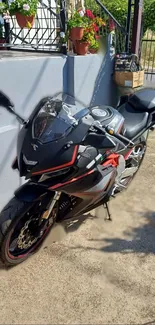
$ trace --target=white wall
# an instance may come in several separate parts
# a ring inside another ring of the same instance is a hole
[[[28,117],[40,99],[45,96],[55,94],[56,92],[66,90],[66,57],[44,57],[42,58],[27,58],[1,59],[0,64],[0,89],[4,92],[11,98],[15,105],[16,110],[25,117]],[[20,185],[20,180],[17,172],[12,170],[11,167],[12,162],[16,155],[16,142],[19,126],[15,118],[4,109],[5,108],[0,107],[0,210],[8,200],[8,199],[12,197],[14,190]]]

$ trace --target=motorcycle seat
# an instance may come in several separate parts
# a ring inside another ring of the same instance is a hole
[[[129,103],[126,103],[119,107],[118,111],[122,114],[125,119],[124,126],[124,131],[125,129],[124,136],[125,136],[130,139],[134,138],[139,132],[143,130],[143,128],[147,125],[149,113],[143,110],[137,110],[132,107]]]
[[[128,99],[128,103],[136,110],[144,111],[146,112],[150,112],[150,113],[155,110],[155,91],[154,89],[144,88],[146,89],[142,89],[136,92],[131,96]]]

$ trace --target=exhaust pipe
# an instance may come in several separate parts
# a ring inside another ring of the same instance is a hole
[[[131,168],[126,168],[122,174],[121,176],[121,180],[123,178],[129,177],[134,175],[138,169],[138,167],[129,167]]]

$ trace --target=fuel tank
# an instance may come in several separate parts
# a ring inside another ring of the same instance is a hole
[[[102,106],[96,106],[91,108],[91,114],[94,120],[100,122],[102,126],[110,126],[113,130],[114,128],[115,133],[120,133],[123,127],[125,119],[124,118],[117,110],[112,107],[104,105]]]

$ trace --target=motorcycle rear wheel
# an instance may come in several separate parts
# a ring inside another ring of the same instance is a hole
[[[29,203],[21,201],[14,197],[5,207],[0,214],[0,256],[3,263],[7,266],[14,266],[21,263],[27,259],[30,255],[34,254],[38,250],[48,234],[55,222],[57,214],[57,209],[55,206],[48,220],[40,218],[46,210],[47,212],[47,204],[50,202],[51,198],[43,197],[38,202]]]
[[[142,136],[138,139],[137,140],[136,142],[135,140],[135,148],[134,146],[133,153],[134,151],[136,156],[136,150],[138,155],[138,149],[139,151],[141,147],[141,151],[143,151],[139,160],[137,163],[137,167],[138,167],[137,171],[131,176],[130,176],[125,180],[124,184],[128,189],[128,187],[137,174],[138,170],[139,171],[144,159],[146,153],[147,147],[147,141],[148,135],[147,133],[147,137]],[[129,162],[128,161],[127,159],[127,164],[126,169],[128,166],[128,162],[130,165],[129,167],[130,167],[134,166],[132,160],[132,158],[131,160],[129,156]]]

